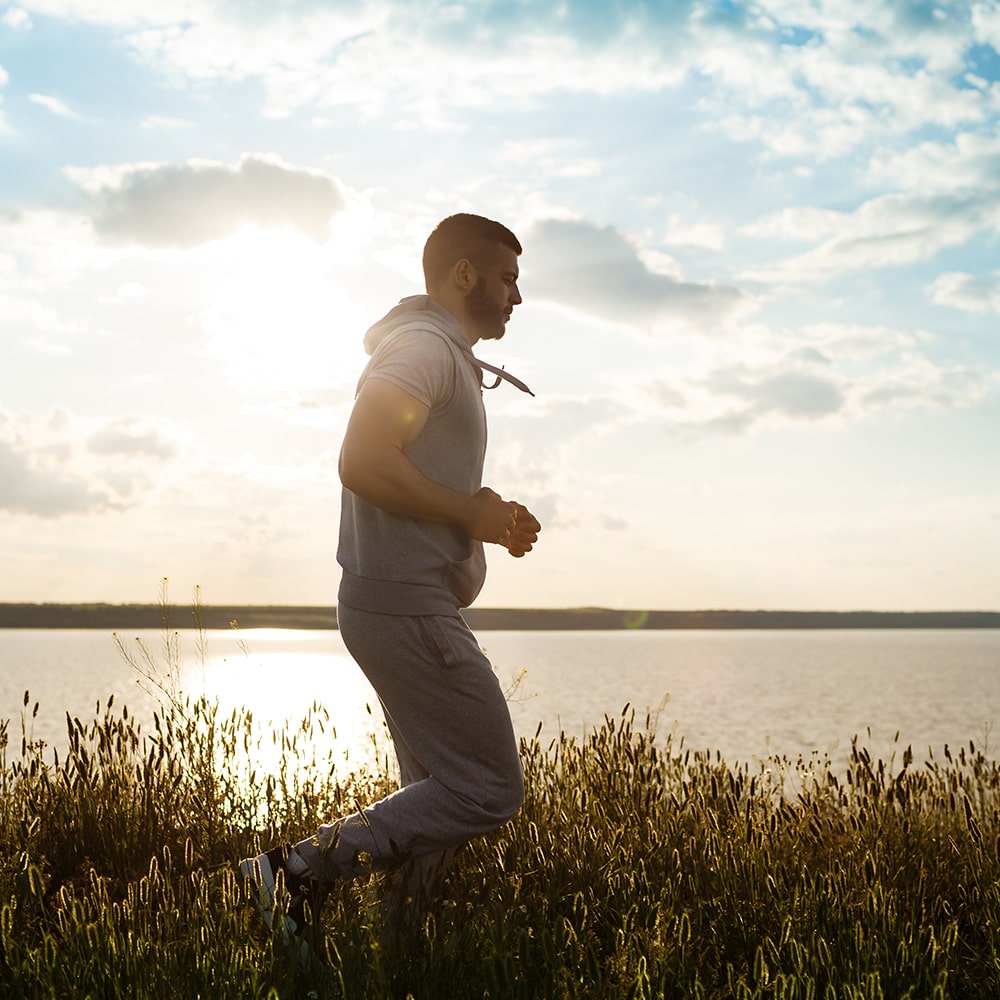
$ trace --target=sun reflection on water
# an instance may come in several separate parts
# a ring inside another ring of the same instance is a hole
[[[337,634],[276,629],[258,629],[240,633],[236,655],[221,656],[210,649],[205,657],[184,658],[181,684],[187,694],[204,694],[210,703],[217,703],[221,719],[245,708],[252,715],[256,747],[251,765],[259,774],[276,772],[284,755],[288,772],[295,772],[291,757],[301,769],[310,767],[316,760],[334,762],[339,774],[366,769],[378,758],[392,757],[379,703],[369,683],[342,645]],[[282,731],[289,737],[283,748],[281,737]],[[319,716],[311,709],[319,705]]]

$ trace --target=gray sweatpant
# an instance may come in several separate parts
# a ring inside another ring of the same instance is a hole
[[[470,629],[461,618],[437,616],[405,617],[364,612],[341,604],[338,609],[339,628],[345,645],[368,678],[380,700],[399,761],[402,788],[359,812],[321,826],[316,835],[295,845],[296,851],[321,881],[394,868],[412,858],[438,854],[499,827],[516,813],[523,801],[523,780],[517,745],[506,701],[495,673]]]

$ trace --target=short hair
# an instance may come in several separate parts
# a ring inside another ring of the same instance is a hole
[[[468,259],[476,268],[484,268],[491,262],[498,246],[506,246],[519,256],[523,250],[515,234],[500,223],[481,216],[465,213],[458,213],[445,218],[435,228],[425,243],[422,261],[425,280],[428,289],[438,287],[444,280],[455,263],[461,259]]]

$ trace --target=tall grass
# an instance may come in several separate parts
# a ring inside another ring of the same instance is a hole
[[[331,758],[299,760],[300,739],[313,746],[329,719],[314,705],[300,726],[279,736],[282,756],[273,774],[252,774],[255,742],[262,738],[246,711],[224,716],[206,699],[167,698],[148,733],[110,699],[88,720],[67,717],[67,747],[61,755],[31,740],[33,704],[25,694],[19,746],[8,719],[0,723],[0,996],[15,998],[407,998],[787,998],[994,998],[1000,995],[1000,768],[975,744],[916,757],[908,747],[877,760],[855,740],[846,767],[837,773],[821,755],[728,765],[717,753],[691,750],[627,708],[585,737],[522,740],[527,800],[514,822],[460,852],[444,890],[421,920],[386,934],[373,921],[363,885],[344,883],[332,894],[317,932],[328,954],[325,967],[304,968],[268,938],[234,875],[234,862],[259,848],[312,833],[318,823],[383,795],[393,785],[387,765],[353,776],[339,773]]]

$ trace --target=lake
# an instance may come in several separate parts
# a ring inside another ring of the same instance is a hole
[[[606,715],[617,716],[628,703],[642,720],[648,710],[658,713],[658,729],[691,749],[717,749],[727,761],[752,761],[775,753],[793,758],[816,751],[841,760],[855,734],[876,757],[891,755],[897,731],[901,748],[911,743],[917,755],[973,741],[993,757],[991,730],[1000,717],[1000,629],[918,630],[488,631],[477,634],[510,694],[511,714],[519,735],[532,736],[541,723],[543,740],[564,732],[580,738]],[[315,699],[330,712],[347,760],[357,762],[380,727],[376,698],[335,631],[253,629],[240,632],[209,631],[203,656],[194,631],[179,631],[181,683],[188,694],[206,693],[227,711],[244,704],[265,727],[300,720]],[[24,690],[40,705],[37,717],[29,721],[29,737],[64,746],[66,712],[87,723],[112,694],[148,730],[157,699],[138,685],[136,672],[122,659],[109,632],[90,630],[9,630],[0,630],[0,719],[8,719],[13,751],[19,748]],[[162,664],[162,632],[128,633],[124,641],[136,651],[140,643]]]

